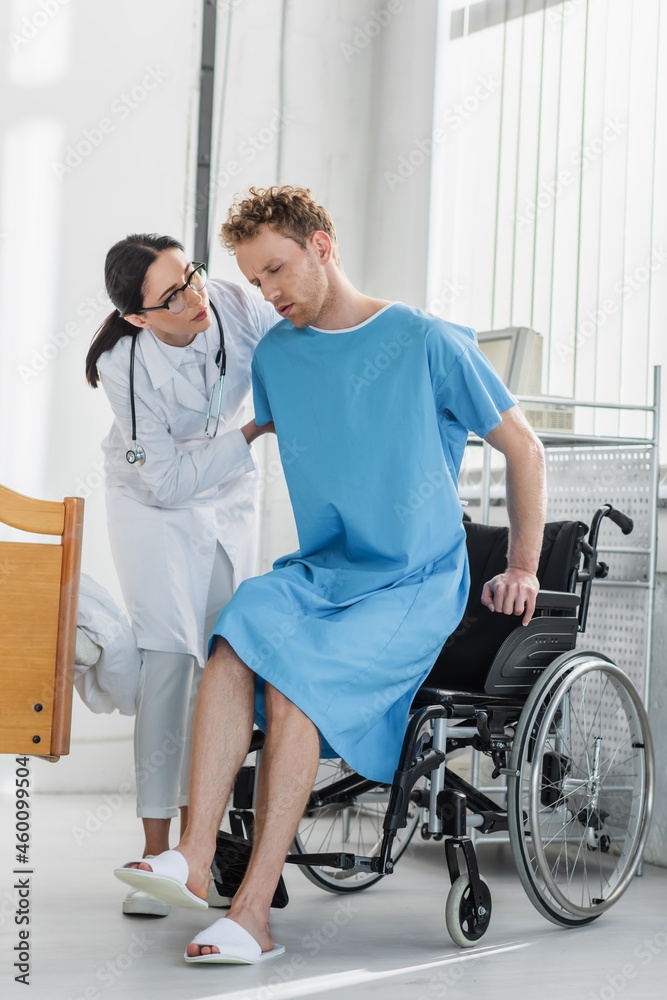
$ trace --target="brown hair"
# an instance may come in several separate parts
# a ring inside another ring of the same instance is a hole
[[[248,196],[242,200],[237,199],[229,209],[228,216],[220,231],[220,243],[231,253],[235,253],[238,245],[257,236],[262,225],[268,224],[282,235],[293,240],[304,250],[313,232],[324,231],[332,240],[332,253],[335,263],[340,266],[335,228],[329,213],[312,198],[310,189],[283,185],[264,189],[251,187]]]

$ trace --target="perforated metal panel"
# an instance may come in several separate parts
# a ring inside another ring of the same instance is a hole
[[[599,539],[601,550],[605,545],[622,546],[629,548],[650,548],[652,543],[650,536],[652,512],[656,500],[652,495],[653,448],[644,446],[634,449],[625,447],[609,448],[547,448],[546,453],[548,493],[547,515],[549,520],[572,519],[589,520],[595,510],[608,501],[631,516],[636,524],[631,536],[624,536],[617,527],[606,520],[601,527]],[[618,579],[637,579],[635,573],[624,577],[615,572],[614,577]]]
[[[578,519],[589,523],[596,509],[608,502],[633,517],[634,529],[630,535],[623,535],[619,528],[607,519],[602,522],[598,543],[599,558],[609,565],[609,581],[596,581],[593,586],[586,633],[579,637],[578,646],[595,649],[608,654],[630,677],[640,693],[645,691],[650,618],[649,609],[651,594],[648,586],[653,555],[652,520],[656,499],[653,495],[653,464],[658,454],[652,446],[637,447],[559,448],[546,450],[548,495],[547,520]],[[625,581],[643,586],[622,586]]]
[[[603,589],[600,585],[596,591],[594,586],[585,634],[579,636],[577,647],[582,648],[591,648],[607,654],[626,672],[639,692],[643,694],[646,675],[648,590],[624,588]]]
[[[609,565],[609,577],[593,584],[585,634],[579,636],[577,646],[606,654],[626,672],[642,696],[646,692],[651,625],[651,568],[655,550],[653,515],[657,501],[654,463],[658,461],[657,447],[647,446],[547,447],[545,453],[547,472],[547,520],[580,520],[590,525],[593,514],[606,502],[633,517],[634,531],[627,536],[605,517],[598,538],[598,556]],[[593,685],[586,696],[586,708],[591,718],[598,713],[611,740],[622,737],[625,723],[622,715],[615,717],[613,692],[600,694]],[[487,793],[496,792],[502,796],[504,789],[489,781],[490,762],[473,752],[471,764],[471,782]],[[481,492],[477,475],[463,477],[462,496],[478,497]],[[492,497],[504,496],[503,477],[494,471],[490,493]],[[507,834],[484,835],[483,842],[505,842]],[[473,840],[477,841],[476,831],[470,830]],[[494,523],[500,521],[496,513]]]

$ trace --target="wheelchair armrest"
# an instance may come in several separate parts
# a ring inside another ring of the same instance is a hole
[[[537,595],[536,600],[536,610],[542,609],[547,610],[574,610],[580,603],[580,599],[579,595],[568,592],[559,592],[544,590],[540,590]]]

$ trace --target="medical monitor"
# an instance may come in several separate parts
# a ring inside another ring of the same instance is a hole
[[[529,423],[538,432],[572,433],[574,429],[574,406],[550,402],[542,391],[542,335],[526,327],[509,327],[501,330],[483,331],[477,334],[480,348],[512,393],[523,396],[543,396],[545,402],[520,404]]]
[[[542,336],[535,331],[524,327],[508,327],[504,329],[478,332],[477,336],[480,348],[501,377],[511,392],[524,395],[541,395],[542,369]]]

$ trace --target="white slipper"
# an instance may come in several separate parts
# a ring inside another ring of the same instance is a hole
[[[127,864],[135,864],[140,862],[128,862],[125,866],[114,870],[114,874],[119,880],[133,888],[142,890],[164,903],[190,909],[208,909],[207,901],[195,895],[185,886],[189,876],[189,871],[186,859],[179,851],[170,850],[150,859],[151,871],[134,868],[128,868]]]
[[[170,908],[167,904],[161,902],[147,893],[140,890],[133,889],[127,895],[123,901],[122,906],[122,913],[132,915],[149,915],[162,917],[168,915]]]
[[[203,946],[218,947],[220,952],[189,957],[186,950],[184,954],[185,961],[189,963],[255,964],[285,953],[285,946],[275,945],[271,951],[262,952],[259,943],[239,924],[228,917],[217,919],[209,928],[198,933],[191,943]]]

